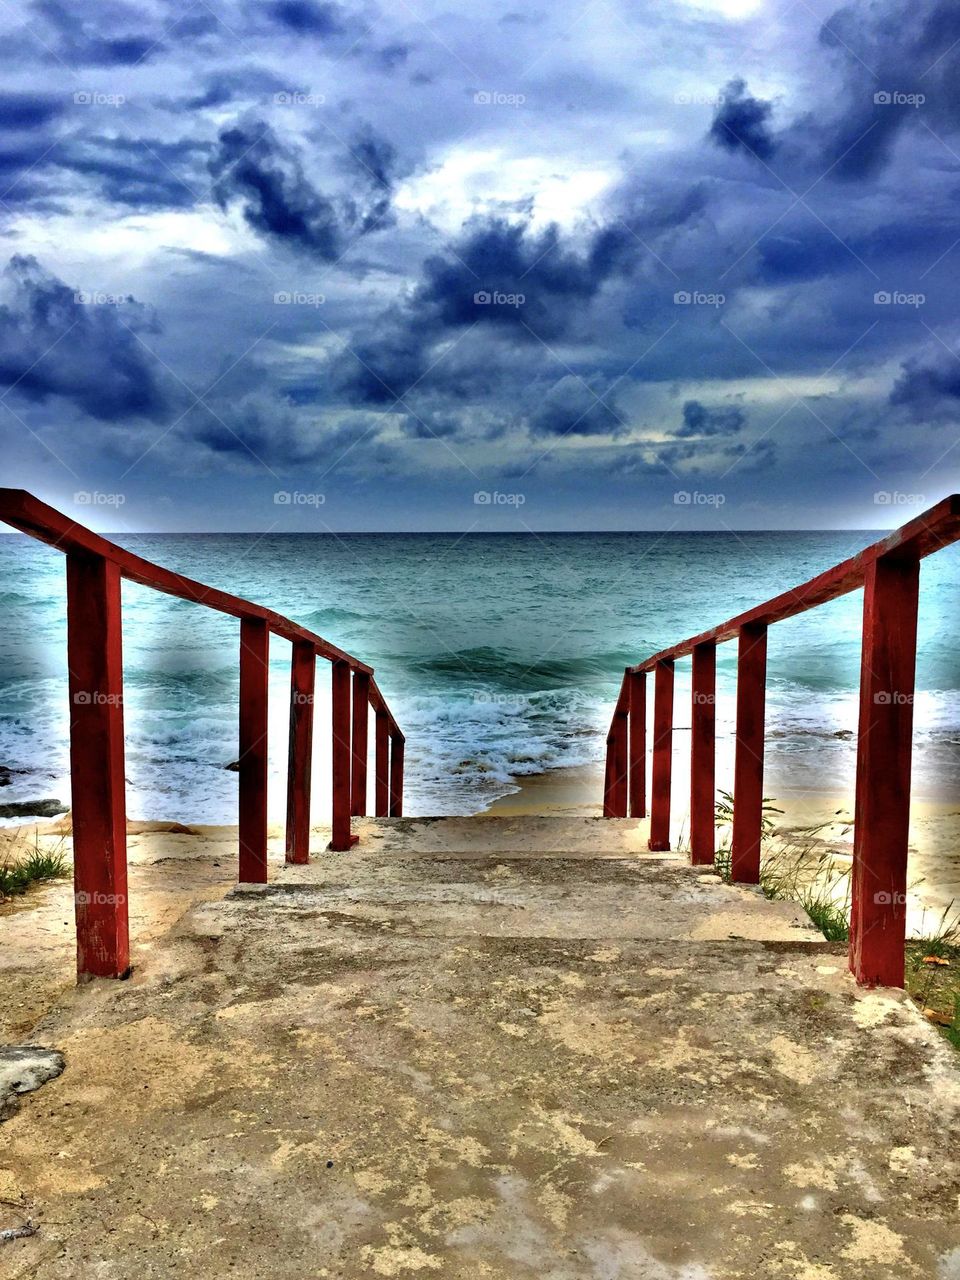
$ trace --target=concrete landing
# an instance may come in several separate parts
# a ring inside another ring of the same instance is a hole
[[[899,992],[859,992],[847,973],[844,952],[795,922],[792,909],[719,882],[671,857],[629,854],[637,824],[541,821],[505,826],[444,821],[366,824],[366,840],[348,855],[318,854],[309,868],[285,868],[265,890],[245,887],[192,908],[140,957],[131,980],[76,989],[32,1036],[67,1055],[64,1075],[23,1098],[19,1114],[4,1125],[0,1198],[41,1228],[35,1236],[0,1245],[0,1275],[14,1277],[487,1277],[504,1280],[729,1280],[960,1277],[959,1058]]]

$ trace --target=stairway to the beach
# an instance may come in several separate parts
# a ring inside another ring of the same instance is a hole
[[[859,990],[847,972],[844,949],[824,942],[797,909],[688,865],[680,854],[647,854],[645,823],[546,818],[358,820],[361,842],[348,854],[328,854],[317,831],[309,866],[284,866],[274,845],[268,886],[243,886],[191,910],[162,938],[135,952],[132,978],[78,988],[41,1031],[67,1053],[68,1071],[26,1102],[9,1131],[7,1197],[25,1189],[49,1223],[20,1255],[45,1276],[550,1277],[554,1280],[709,1280],[728,1277],[956,1277],[959,1261],[957,1148],[951,1129],[960,1090],[953,1054],[901,992]],[[191,836],[167,837],[164,857],[189,856]]]

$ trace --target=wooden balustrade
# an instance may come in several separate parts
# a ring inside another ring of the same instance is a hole
[[[287,863],[309,862],[311,777],[316,660],[321,657],[332,664],[331,724],[333,789],[331,850],[348,850],[358,837],[351,832],[351,816],[367,813],[367,730],[371,711],[375,717],[375,811],[378,817],[403,814],[404,738],[374,678],[373,669],[307,629],[268,609],[158,566],[96,534],[22,490],[0,489],[0,520],[66,554],[71,781],[78,978],[121,977],[129,971],[121,616],[121,583],[123,578],[239,619],[239,881],[267,882],[268,663],[271,634],[292,644],[285,845]]]
[[[712,864],[715,854],[716,645],[737,638],[738,649],[731,875],[736,882],[759,883],[763,816],[764,727],[768,627],[863,587],[864,599],[851,907],[850,966],[859,983],[903,986],[911,761],[920,560],[960,539],[960,496],[952,495],[879,542],[814,578],[710,630],[688,638],[626,670],[608,735],[603,810],[606,817],[645,817],[645,674],[655,673],[649,849],[670,849],[674,663],[692,655],[690,846],[694,864]]]

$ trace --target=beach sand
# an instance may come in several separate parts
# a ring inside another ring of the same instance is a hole
[[[935,917],[954,903],[960,915],[960,804],[914,797],[911,807],[909,881],[911,888],[910,927],[925,933]],[[778,836],[790,843],[809,843],[815,852],[831,851],[839,864],[852,861],[852,796],[826,791],[792,791],[773,780],[768,789],[781,813],[777,818]],[[602,810],[603,767],[600,763],[514,779],[518,790],[496,801],[487,811],[492,815],[517,816],[522,814],[597,815]],[[675,846],[685,842],[690,825],[684,780],[675,776],[672,834]]]

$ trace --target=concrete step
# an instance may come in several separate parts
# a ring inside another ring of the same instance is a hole
[[[352,852],[364,856],[389,848],[396,857],[409,853],[451,853],[488,855],[496,852],[549,853],[561,850],[566,857],[582,854],[592,857],[646,856],[648,820],[631,819],[611,820],[595,817],[516,816],[506,817],[476,815],[468,817],[428,817],[389,819],[362,818],[354,820],[354,831],[361,839]],[[313,848],[320,854],[329,835],[329,827],[314,828]]]
[[[792,903],[770,902],[752,887],[726,885],[716,875],[671,856],[587,856],[584,852],[505,850],[494,853],[395,853],[389,847],[378,853],[321,856],[305,866],[285,866],[268,886],[238,886],[230,896],[243,899],[261,898],[280,912],[313,912],[320,922],[346,925],[361,931],[390,930],[398,935],[666,939],[689,941],[736,939],[799,941],[814,947],[824,942],[801,908]]]

